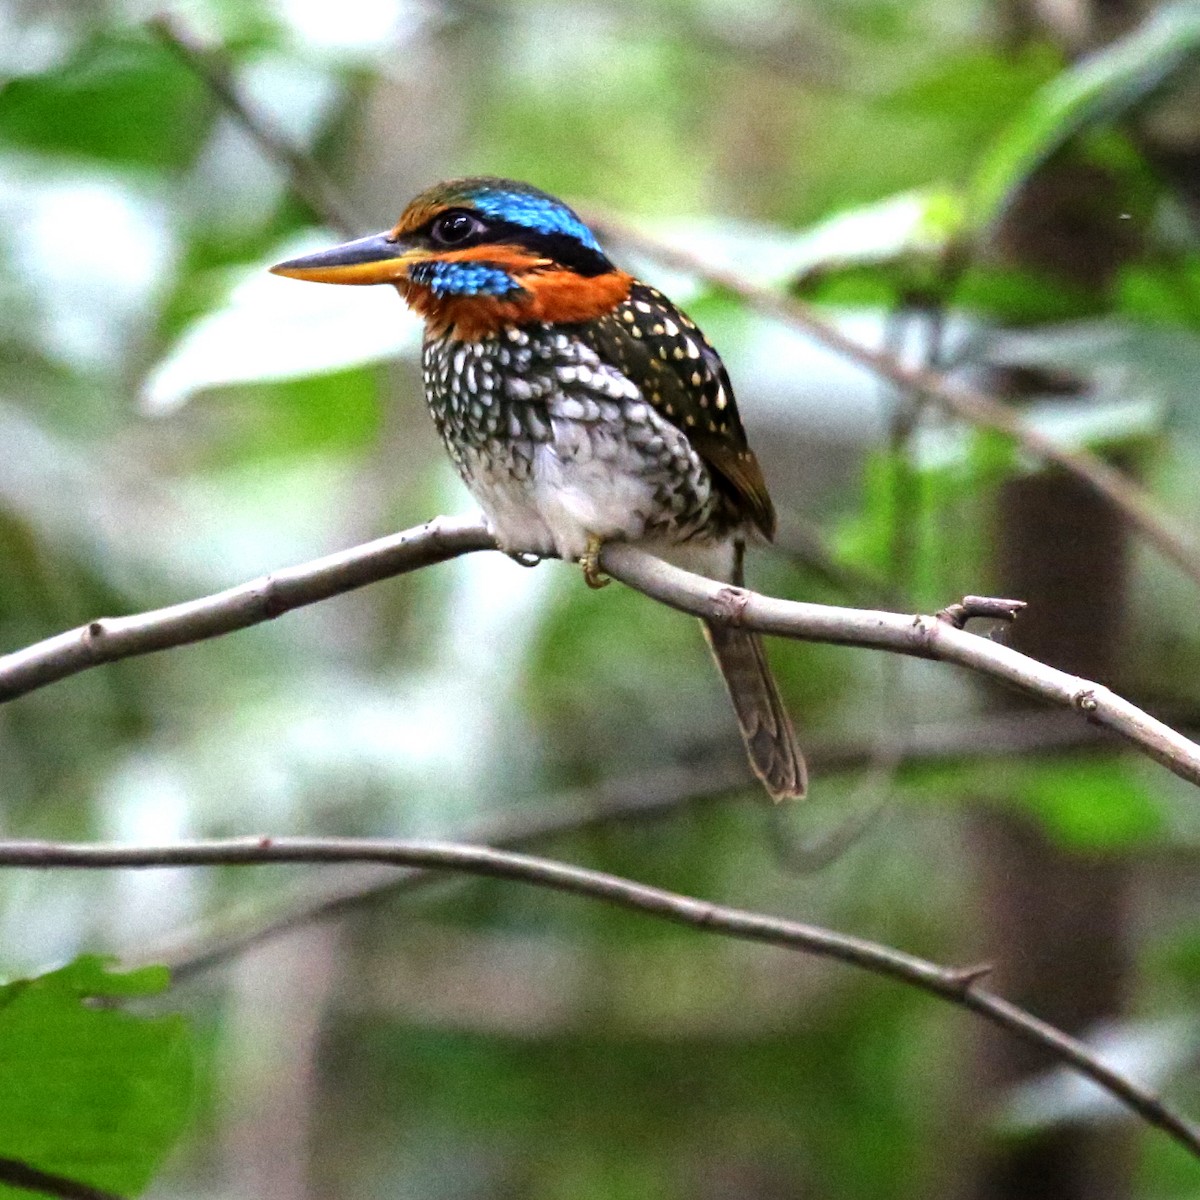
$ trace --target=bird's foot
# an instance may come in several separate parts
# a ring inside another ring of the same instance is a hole
[[[597,589],[607,586],[611,582],[610,578],[601,573],[599,566],[599,555],[603,545],[602,539],[597,536],[591,536],[588,540],[584,555],[579,560],[585,581],[590,588]]]

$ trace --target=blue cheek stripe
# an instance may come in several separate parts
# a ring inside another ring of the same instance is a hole
[[[428,261],[416,263],[410,268],[409,277],[413,282],[430,288],[436,296],[459,295],[489,295],[502,297],[521,290],[520,286],[513,277],[500,268],[481,262]]]
[[[574,213],[553,198],[512,192],[480,192],[471,197],[472,203],[484,215],[515,223],[545,234],[566,234],[598,253],[603,253],[593,234]]]

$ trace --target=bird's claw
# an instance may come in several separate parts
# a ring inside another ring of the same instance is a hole
[[[513,561],[522,567],[531,568],[538,566],[542,560],[540,556],[532,552],[522,551],[506,551],[507,556]]]
[[[589,539],[585,553],[579,560],[585,581],[589,588],[598,589],[606,586],[611,582],[610,578],[602,573],[599,566],[599,556],[603,543],[599,538],[594,537]]]

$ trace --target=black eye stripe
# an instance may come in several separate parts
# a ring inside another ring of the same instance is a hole
[[[418,236],[422,235],[436,247],[461,249],[482,244],[501,243],[521,246],[539,257],[547,258],[564,268],[588,278],[614,270],[613,265],[603,253],[593,250],[566,233],[545,233],[499,218],[486,217],[470,209],[450,208],[437,213],[425,225]],[[456,236],[442,224],[460,220],[469,222],[461,236]]]

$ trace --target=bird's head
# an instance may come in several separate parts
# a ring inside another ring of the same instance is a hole
[[[349,284],[393,283],[435,333],[450,332],[471,341],[507,325],[535,321],[555,323],[586,321],[609,311],[627,297],[632,277],[614,267],[579,216],[560,200],[527,184],[486,176],[443,182],[415,196],[391,231],[353,241],[272,267],[274,273],[303,280]]]

